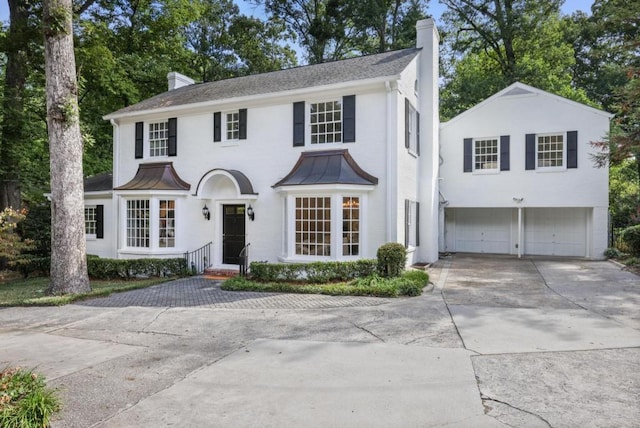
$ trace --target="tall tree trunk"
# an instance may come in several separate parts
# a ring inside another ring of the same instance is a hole
[[[24,120],[24,104],[23,95],[27,74],[27,37],[28,13],[25,2],[17,0],[9,0],[10,18],[10,25],[6,45],[6,62],[3,104],[3,117],[0,127],[2,138],[0,142],[0,211],[9,206],[20,210],[21,204],[19,162],[19,147],[25,143]]]
[[[83,145],[80,131],[77,95],[77,86],[72,27],[72,0],[44,0],[45,67],[46,77],[47,117],[50,151],[52,210],[51,282],[48,290],[48,294],[64,294],[85,292],[91,290],[87,274],[83,200],[83,176],[82,163]]]

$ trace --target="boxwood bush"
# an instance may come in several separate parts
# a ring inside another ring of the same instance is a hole
[[[270,282],[286,282],[305,281],[311,283],[322,283],[334,281],[347,281],[356,278],[370,275],[377,271],[377,261],[374,259],[362,259],[354,261],[344,261],[300,263],[282,263],[250,262],[250,269],[251,276],[255,281]]]
[[[116,279],[132,279],[138,277],[149,277],[172,276],[172,275],[183,276],[188,274],[187,264],[185,258],[154,258],[132,259],[118,259],[102,258],[92,255],[87,255],[87,267],[89,277],[93,279],[109,280]],[[32,258],[25,258],[17,267],[25,278],[31,275],[48,275],[51,261],[49,257],[36,257]]]
[[[377,251],[377,257],[378,267],[377,265],[378,274],[384,277],[396,277],[401,275],[405,268],[406,262],[406,255],[407,257],[406,249],[401,243],[389,242],[379,247]]]

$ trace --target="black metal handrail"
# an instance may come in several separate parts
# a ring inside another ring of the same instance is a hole
[[[246,276],[248,269],[249,249],[250,243],[247,243],[243,249],[241,251],[239,255],[239,275],[242,276]]]
[[[203,273],[206,268],[209,267],[211,258],[211,249],[212,241],[193,251],[184,253],[184,257],[191,272],[195,274],[199,274]]]

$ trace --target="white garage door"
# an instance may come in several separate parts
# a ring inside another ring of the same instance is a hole
[[[460,252],[508,254],[510,251],[512,210],[503,208],[457,208],[448,210],[447,229],[448,250]]]
[[[583,257],[587,255],[586,249],[587,237],[587,208],[526,208],[524,212],[524,254],[539,255],[578,256]]]

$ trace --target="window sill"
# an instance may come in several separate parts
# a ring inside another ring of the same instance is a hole
[[[88,241],[94,241],[98,239],[96,235],[94,234],[85,234],[85,239]]]
[[[411,149],[407,149],[408,154],[413,157],[416,158],[420,157],[419,156],[417,152],[415,150]]]
[[[566,172],[568,168],[564,167],[538,167],[534,170],[538,173],[551,173]]]
[[[471,173],[474,175],[495,175],[500,174],[501,171],[498,169],[488,169],[484,170],[475,170]]]
[[[220,147],[233,147],[240,146],[240,140],[226,140],[228,141],[223,141],[215,143]]]
[[[175,248],[165,249],[167,248],[126,248],[118,250],[118,254],[127,255],[177,255],[182,256],[185,251],[181,249]]]

